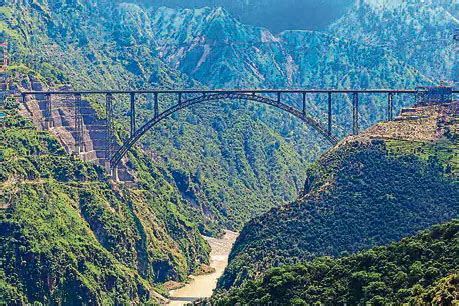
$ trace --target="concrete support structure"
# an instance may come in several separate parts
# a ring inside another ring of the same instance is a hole
[[[74,111],[75,121],[75,152],[79,157],[79,155],[83,150],[83,142],[84,144],[83,136],[84,138],[83,129],[83,117],[81,113],[81,94],[76,94],[75,97]]]
[[[327,95],[328,95],[328,117],[328,134],[331,135],[332,135],[332,93],[329,92]]]
[[[52,108],[52,95],[50,94],[46,94],[44,95],[45,99],[45,106],[44,104],[45,110],[45,119],[44,126],[45,124],[45,129],[49,129],[53,127]]]
[[[136,116],[135,99],[135,95],[136,94],[132,93],[130,95],[130,134],[131,138],[135,133],[136,129]]]
[[[389,93],[388,95],[387,112],[387,119],[388,121],[392,121],[393,119],[393,99],[394,95],[393,93]]]
[[[106,163],[106,167],[109,173],[113,174],[111,170],[112,169],[110,161],[112,157],[112,145],[114,141],[113,136],[113,97],[112,93],[107,93],[106,96],[106,114],[107,118],[106,137],[106,148],[105,153]]]
[[[358,135],[359,133],[359,96],[357,92],[353,92],[355,93],[352,93],[352,98],[353,104],[352,102],[353,108],[353,135]]]
[[[306,93],[302,93],[302,113],[304,117],[306,114]]]
[[[158,93],[154,93],[154,118],[157,118],[159,114],[159,106],[158,97]]]

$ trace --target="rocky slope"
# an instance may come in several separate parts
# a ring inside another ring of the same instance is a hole
[[[251,217],[281,202],[294,200],[301,187],[296,183],[303,179],[304,171],[300,166],[304,159],[272,127],[258,119],[252,120],[246,114],[247,110],[226,104],[219,107],[201,107],[178,114],[144,137],[144,148],[155,156],[155,162],[175,174],[171,182],[192,207],[196,208],[207,224],[200,227],[205,231],[217,225],[232,228],[238,228]],[[201,86],[185,75],[169,67],[156,57],[155,43],[152,34],[152,25],[147,11],[136,5],[124,3],[120,4],[102,0],[91,3],[84,1],[73,3],[58,0],[48,1],[38,1],[33,4],[10,2],[2,9],[1,27],[5,30],[3,34],[10,40],[12,59],[11,72],[21,73],[31,69],[52,85],[58,87],[63,83],[70,83],[75,88],[149,88],[155,86],[166,88],[196,87]],[[115,101],[118,131],[123,139],[127,134],[127,100],[121,97]],[[145,103],[138,109],[139,121],[143,122],[152,115]],[[103,101],[100,97],[91,97],[97,110],[102,109]],[[246,196],[251,197],[253,204],[250,208],[244,205]],[[262,137],[266,146],[254,149],[255,144],[259,144]],[[254,132],[248,137],[241,132],[251,128]],[[162,107],[171,102],[170,98],[161,99]],[[148,97],[138,97],[139,101],[145,101]],[[311,148],[310,152],[317,152],[319,148]],[[16,19],[17,14],[23,16],[20,20]],[[234,147],[232,151],[228,153],[228,147]],[[227,131],[223,131],[227,127],[233,127]]]
[[[396,240],[432,225],[457,217],[459,210],[458,176],[459,172],[458,155],[458,126],[459,102],[443,106],[419,107],[405,111],[396,121],[378,124],[361,135],[347,138],[320,158],[308,171],[304,196],[292,204],[275,209],[249,222],[242,231],[230,255],[230,263],[218,286],[223,289],[239,285],[248,279],[255,278],[268,268],[325,255],[338,256]]]
[[[0,290],[1,301],[8,303],[57,303],[72,304],[82,300],[99,304],[158,301],[159,295],[155,292],[160,284],[168,280],[183,281],[188,275],[208,262],[209,247],[199,234],[198,225],[189,219],[190,212],[182,199],[174,192],[174,188],[151,163],[148,157],[136,150],[130,157],[131,163],[139,175],[138,185],[127,188],[111,184],[101,168],[84,162],[66,154],[56,138],[46,131],[37,131],[31,122],[18,115],[16,102],[9,102],[6,109],[0,109],[6,114],[0,134],[0,184],[2,207],[0,214],[1,241],[0,256],[2,260]]]
[[[290,304],[299,305],[319,303],[332,304],[362,304],[416,304],[455,305],[459,300],[459,276],[457,269],[459,262],[459,219],[445,224],[436,226],[413,236],[383,247],[378,247],[352,255],[336,259],[324,257],[296,265],[270,269],[261,279],[249,282],[241,288],[232,290],[228,293],[215,296],[212,300],[212,305],[233,305],[240,303],[246,305],[273,304]]]
[[[431,83],[429,79],[382,48],[367,46],[344,39],[339,39],[329,34],[309,31],[288,31],[275,35],[267,29],[243,24],[221,8],[211,8],[178,10],[166,8],[151,11],[152,34],[157,44],[158,55],[164,62],[204,84],[213,88],[235,87],[290,88],[410,88]],[[316,156],[317,139],[308,128],[290,116],[258,106],[255,113],[249,112],[254,119],[261,119],[294,145],[296,150],[304,157]],[[340,127],[335,131],[341,136],[350,131],[350,122],[351,102],[346,94],[334,96],[333,111],[336,124]],[[362,126],[369,126],[384,116],[385,97],[367,96],[362,102],[361,116]],[[325,97],[310,95],[307,99],[308,112],[325,119]],[[396,99],[398,108],[413,101],[404,99]],[[300,98],[284,96],[293,105],[298,105]],[[238,108],[242,109],[244,105],[238,103]]]
[[[384,50],[365,46],[334,37],[325,33],[306,31],[286,31],[276,35],[264,28],[250,26],[241,23],[226,11],[220,8],[215,9],[207,8],[191,10],[178,10],[161,8],[153,12],[151,19],[153,35],[158,45],[159,56],[167,63],[204,84],[215,88],[252,86],[273,88],[280,87],[333,87],[338,88],[359,87],[363,88],[380,87],[400,88],[413,86],[427,81],[422,75]]]
[[[286,30],[322,30],[343,14],[352,5],[354,0],[337,0],[309,1],[286,0],[282,1],[268,0],[190,0],[185,2],[178,0],[160,0],[152,3],[149,1],[140,1],[147,6],[152,6],[156,8],[163,6],[173,8],[185,8],[222,7],[244,23],[259,26],[265,27],[276,33]]]
[[[345,15],[329,27],[330,33],[343,38],[353,40],[365,45],[374,46],[379,46],[391,51],[393,55],[416,68],[426,76],[440,80],[457,80],[459,73],[459,61],[457,49],[457,45],[453,39],[454,31],[459,28],[459,21],[457,17],[457,2],[432,0],[423,1],[409,0],[405,1],[399,0],[384,1],[366,0],[359,0]]]

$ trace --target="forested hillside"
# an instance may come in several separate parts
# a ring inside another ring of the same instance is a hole
[[[209,248],[205,240],[200,237],[196,223],[188,217],[192,213],[164,175],[164,171],[153,166],[146,156],[137,150],[130,157],[138,172],[141,179],[137,187],[126,188],[111,185],[101,168],[84,163],[74,157],[67,155],[58,141],[47,132],[38,132],[30,122],[17,114],[17,104],[9,102],[6,109],[7,119],[0,131],[0,183],[2,208],[0,214],[1,241],[0,256],[2,263],[0,271],[0,302],[32,303],[36,302],[72,304],[87,301],[102,304],[126,303],[131,301],[144,302],[156,299],[155,287],[168,280],[181,281],[208,262]]]
[[[304,176],[303,162],[318,154],[320,146],[310,147],[310,156],[300,156],[278,131],[255,116],[257,109],[250,105],[245,108],[229,103],[216,106],[195,108],[176,115],[143,138],[145,147],[157,157],[155,161],[174,174],[176,190],[210,222],[222,227],[238,229],[244,222],[276,205],[296,199]],[[134,4],[119,4],[109,1],[99,0],[94,2],[78,1],[74,3],[58,0],[29,3],[8,2],[0,11],[2,36],[9,40],[11,59],[10,71],[14,73],[31,70],[41,75],[51,86],[69,82],[77,89],[124,88],[177,88],[198,87],[202,86],[182,73],[167,66],[158,58],[152,30],[158,26],[151,23],[149,12]],[[122,116],[128,111],[127,97],[116,100],[117,127],[124,133],[126,118]],[[143,103],[138,110],[140,123],[153,113]],[[162,107],[171,102],[169,98],[161,99]],[[245,131],[250,128],[253,132],[246,136]],[[250,198],[251,205],[246,205],[246,197]],[[23,16],[19,20],[14,16]]]
[[[457,161],[458,143],[457,102],[443,107],[421,107],[406,113],[397,121],[381,123],[359,136],[349,137],[325,154],[309,169],[305,187],[305,196],[292,204],[274,209],[260,217],[253,219],[244,227],[230,255],[230,262],[224,275],[219,281],[219,287],[223,289],[241,285],[244,281],[258,277],[268,268],[325,255],[340,256],[363,249],[391,242],[430,226],[457,217],[459,210],[459,192],[458,183],[459,165]]]
[[[328,257],[322,257],[295,265],[288,265],[268,270],[260,279],[249,282],[240,288],[231,290],[224,294],[217,294],[212,300],[213,305],[235,305],[239,303],[246,305],[256,305],[272,303],[277,304],[304,305],[317,303],[332,304],[363,304],[367,303],[381,305],[385,304],[440,305],[453,305],[459,301],[458,289],[459,281],[458,267],[459,263],[459,219],[448,223],[435,226],[414,236],[389,245],[372,249],[336,259]]]

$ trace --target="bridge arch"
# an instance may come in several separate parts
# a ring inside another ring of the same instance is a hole
[[[160,113],[156,116],[147,122],[141,127],[135,131],[131,137],[125,141],[121,147],[113,156],[110,160],[110,165],[112,169],[115,169],[122,159],[144,134],[160,122],[168,118],[173,114],[183,109],[189,108],[190,106],[207,102],[212,102],[222,100],[243,100],[252,101],[272,106],[282,110],[298,118],[306,124],[311,127],[325,138],[329,142],[334,145],[337,141],[337,138],[332,135],[324,126],[312,117],[291,106],[281,102],[280,97],[276,100],[271,98],[253,93],[233,92],[211,92],[213,93],[202,94],[201,96],[181,101],[177,104]]]

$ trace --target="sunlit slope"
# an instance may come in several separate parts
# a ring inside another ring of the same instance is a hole
[[[349,137],[321,157],[308,171],[308,177],[305,184],[305,195],[294,203],[271,211],[249,222],[242,231],[230,256],[230,263],[219,284],[220,288],[228,288],[260,275],[268,268],[324,255],[338,256],[397,240],[429,226],[457,217],[459,209],[458,166],[458,131],[457,116],[458,102],[442,107],[422,107],[409,110],[397,121],[379,124],[359,136]]]
[[[16,105],[6,112],[5,126],[1,129],[0,184],[2,207],[0,214],[1,240],[0,257],[2,261],[0,295],[7,304],[20,301],[26,303],[77,303],[82,301],[103,304],[156,301],[155,287],[168,280],[182,281],[204,263],[208,263],[209,246],[200,236],[196,224],[186,217],[187,209],[185,203],[174,193],[174,188],[151,167],[147,169],[148,161],[139,151],[130,158],[138,169],[141,179],[137,186],[128,189],[110,184],[102,169],[82,162],[78,159],[67,155],[58,141],[47,132],[39,132],[29,122],[16,114]]]

